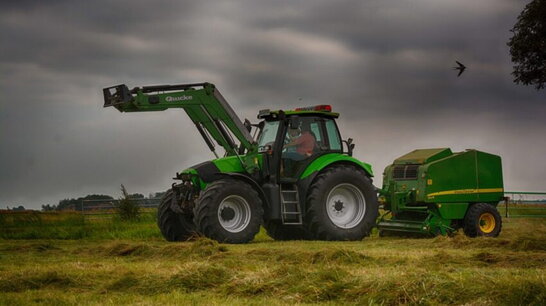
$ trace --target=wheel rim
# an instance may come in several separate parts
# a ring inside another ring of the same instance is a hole
[[[482,213],[484,214],[480,215],[479,222],[480,230],[485,233],[491,233],[494,229],[496,224],[494,216],[490,213]]]
[[[333,224],[341,228],[348,229],[356,227],[361,222],[364,217],[366,209],[366,202],[363,194],[359,188],[351,184],[344,183],[336,186],[330,191],[327,197],[326,204],[327,213],[329,218]]]
[[[246,228],[250,221],[251,215],[251,211],[250,206],[246,200],[243,197],[235,195],[230,195],[222,200],[219,206],[218,211],[218,219],[222,227],[226,230],[232,233],[240,232]]]

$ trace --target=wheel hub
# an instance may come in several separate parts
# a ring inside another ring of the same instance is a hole
[[[334,205],[334,209],[338,212],[342,211],[344,207],[343,202],[340,200],[336,200],[338,201],[335,201]]]
[[[227,231],[233,233],[237,233],[242,231],[246,229],[250,222],[251,216],[251,209],[249,204],[245,198],[241,196],[237,195],[230,195],[225,197],[219,205],[217,213],[219,222],[222,227]]]
[[[479,218],[479,226],[482,232],[487,233],[491,233],[494,229],[496,225],[495,219],[493,215],[491,213],[487,212],[482,214]]]
[[[366,211],[366,202],[362,191],[355,185],[347,183],[343,183],[332,188],[327,197],[326,202],[326,212],[331,222],[336,226],[345,229],[350,229],[358,226],[363,219]]]
[[[235,216],[235,211],[230,207],[224,207],[221,211],[220,215],[221,217],[224,221],[228,221],[232,220]]]

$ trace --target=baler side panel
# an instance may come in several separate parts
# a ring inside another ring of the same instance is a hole
[[[442,218],[446,219],[451,220],[463,219],[465,215],[469,205],[469,203],[438,203],[437,206],[439,212]]]
[[[481,192],[479,194],[479,198],[480,202],[498,203],[504,196],[503,181],[501,158],[499,156],[483,152],[477,151],[478,175],[478,187]]]
[[[474,191],[478,188],[477,173],[476,151],[472,150],[454,154],[446,158],[435,161],[426,166],[426,175],[427,185],[425,190],[426,196],[425,201],[437,203],[446,202],[475,202],[479,200],[478,194]]]

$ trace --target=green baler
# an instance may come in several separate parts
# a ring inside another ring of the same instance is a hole
[[[454,153],[448,148],[415,150],[397,159],[390,165],[385,168],[380,200],[386,211],[378,223],[380,234],[399,233],[441,234],[445,235],[453,232],[462,227],[466,235],[473,237],[478,236],[498,236],[502,222],[496,206],[503,198],[503,183],[501,161],[499,156],[475,150],[470,150]]]

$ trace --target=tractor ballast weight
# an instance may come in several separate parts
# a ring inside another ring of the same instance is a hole
[[[470,150],[454,153],[447,148],[416,150],[398,158],[390,165],[385,168],[380,200],[383,204],[386,214],[381,217],[378,226],[381,234],[398,233],[414,233],[435,235],[452,233],[461,227],[468,236],[497,236],[501,229],[501,218],[496,208],[497,204],[503,199],[503,181],[501,161],[499,156],[475,150]]]
[[[158,209],[158,225],[165,238],[170,241],[186,240],[198,233],[221,242],[242,243],[251,241],[262,224],[272,238],[280,240],[305,239],[338,240],[359,240],[368,235],[375,225],[378,214],[377,192],[372,183],[372,171],[371,166],[352,157],[353,145],[351,139],[342,140],[335,120],[340,116],[327,105],[320,105],[289,110],[263,110],[258,113],[259,124],[252,124],[247,120],[243,123],[213,84],[207,83],[149,86],[130,89],[124,84],[103,89],[104,107],[113,107],[122,112],[161,111],[172,108],[184,109],[211,150],[217,158],[188,168],[176,174],[176,179],[182,182],[173,184],[163,198]],[[216,150],[216,145],[221,146],[226,152],[221,158]],[[253,129],[256,137],[250,135]],[[342,148],[345,142],[347,151]]]

